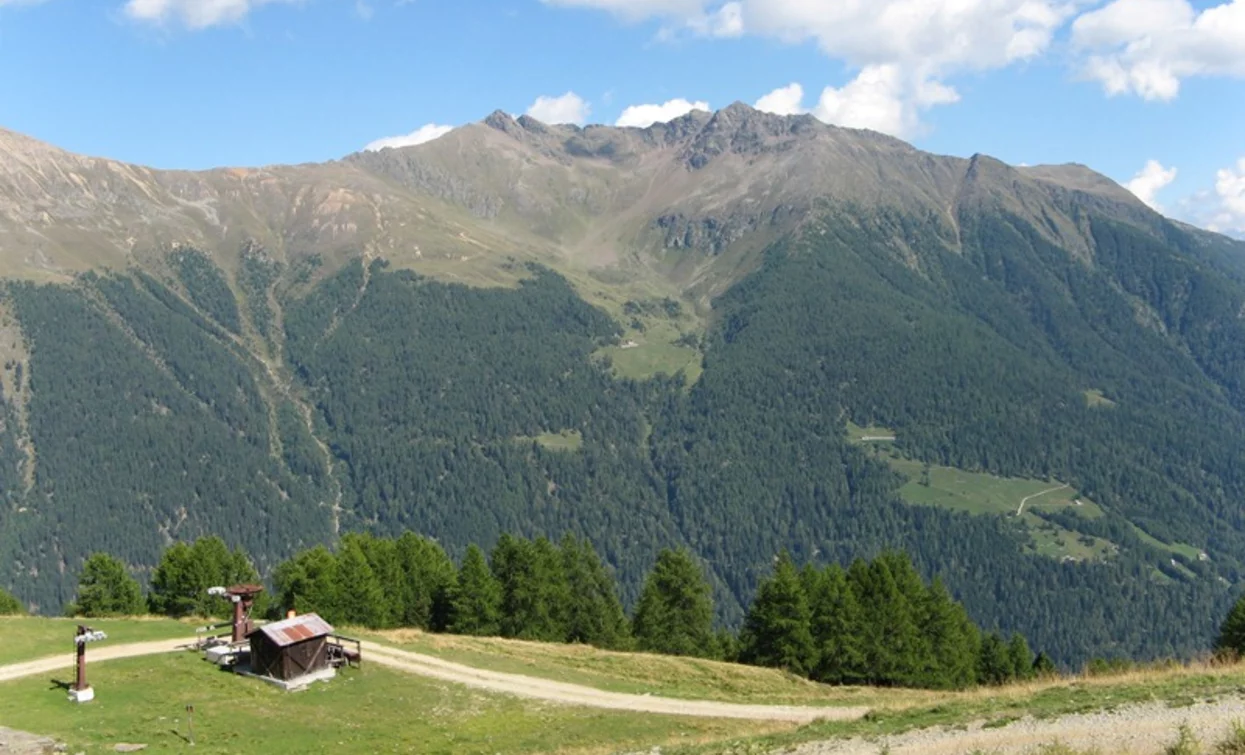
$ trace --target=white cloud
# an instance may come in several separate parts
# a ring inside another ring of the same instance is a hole
[[[710,107],[707,102],[701,101],[691,102],[681,98],[667,101],[661,104],[647,104],[631,106],[625,109],[616,122],[615,126],[644,128],[654,124],[668,122],[695,110],[709,111]]]
[[[628,21],[637,21],[652,17],[665,17],[688,19],[703,15],[704,0],[543,0],[547,5],[590,8],[608,11]]]
[[[756,109],[765,112],[781,115],[794,115],[806,112],[802,104],[804,93],[803,87],[798,83],[793,83],[785,87],[778,88],[759,99],[755,104]]]
[[[428,124],[408,134],[382,138],[374,141],[365,146],[365,151],[376,151],[387,148],[397,148],[418,145],[428,142],[443,136],[453,130],[452,126],[433,124]]]
[[[553,0],[543,0],[550,5],[598,8],[628,19],[657,18],[707,36],[761,36],[790,44],[813,43],[828,57],[848,63],[860,72],[853,82],[823,92],[823,105],[812,109],[845,124],[865,125],[901,135],[920,131],[920,112],[930,107],[958,101],[959,96],[945,80],[959,73],[997,69],[1039,56],[1050,47],[1054,34],[1076,13],[1078,5],[1097,0],[819,0]]]
[[[810,112],[821,121],[840,126],[869,129],[901,137],[911,137],[921,130],[920,116],[923,111],[936,105],[949,104],[958,101],[960,95],[952,88],[939,82],[907,75],[898,65],[867,65],[856,78],[841,87],[828,87],[823,90],[817,103],[811,110],[803,105],[803,88],[798,82],[775,90],[759,99],[755,105],[758,110],[784,115]]]
[[[558,97],[541,96],[527,109],[526,114],[538,120],[548,124],[569,124],[584,125],[591,111],[591,105],[571,90],[566,93]]]
[[[1215,195],[1216,205],[1207,224],[1208,228],[1215,231],[1239,234],[1245,234],[1245,157],[1241,157],[1234,166],[1216,171]]]
[[[1230,0],[1198,12],[1188,0],[1115,0],[1106,6],[1080,16],[1072,25],[1072,44],[1084,57],[1082,72],[1088,77],[1099,81],[1107,95],[1134,94],[1148,100],[1171,100],[1177,96],[1183,79],[1198,76],[1245,77],[1245,0]]]
[[[690,30],[697,34],[704,36],[723,38],[732,38],[742,36],[745,32],[742,3],[737,1],[726,3],[715,11],[705,13],[686,19],[685,23]]]
[[[1141,201],[1158,211],[1162,209],[1158,203],[1156,196],[1158,192],[1175,180],[1177,173],[1177,168],[1165,168],[1159,161],[1151,159],[1145,165],[1132,179],[1124,184],[1126,188],[1138,197]]]
[[[195,30],[241,21],[251,11],[259,6],[271,3],[298,3],[302,0],[127,0],[124,6],[124,13],[135,20],[161,24],[176,19],[188,28]]]

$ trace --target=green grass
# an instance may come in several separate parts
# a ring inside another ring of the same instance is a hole
[[[548,704],[474,691],[460,686],[398,673],[372,664],[298,693],[287,693],[259,681],[221,671],[191,652],[99,663],[90,670],[97,697],[93,702],[77,706],[66,700],[66,692],[49,677],[37,677],[0,684],[0,720],[2,724],[65,740],[71,751],[104,752],[121,742],[148,744],[150,752],[459,753],[588,752],[696,742],[777,730],[775,725],[622,713]],[[185,706],[194,705],[195,749],[188,750]]]
[[[633,339],[637,346],[630,348],[619,346],[606,347],[598,351],[596,355],[608,357],[611,361],[613,371],[619,377],[640,380],[648,379],[660,374],[673,375],[684,372],[688,385],[694,384],[703,372],[702,356],[698,350],[659,340],[639,340],[643,335]]]
[[[1060,486],[1060,482],[1017,478],[1006,478],[935,465],[929,467],[929,485],[922,484],[925,465],[921,462],[902,458],[877,448],[875,454],[886,461],[908,480],[900,489],[900,496],[909,504],[932,506],[978,515],[1016,516],[1021,503],[1025,501],[1023,510],[1018,518],[1030,535],[1029,551],[1055,559],[1099,560],[1113,556],[1118,548],[1105,539],[1084,535],[1048,521],[1040,514],[1066,508],[1087,519],[1101,518],[1105,513],[1096,503],[1083,497],[1074,489]],[[885,428],[865,428],[849,425],[849,433],[855,436],[874,433]]]
[[[525,675],[623,693],[646,694],[685,699],[702,699],[763,704],[836,705],[858,705],[880,700],[875,689],[822,686],[795,675],[775,670],[690,658],[606,651],[583,645],[568,645],[433,634],[412,630],[369,633],[359,630],[380,642],[483,669]]]
[[[1097,389],[1091,389],[1083,392],[1087,406],[1094,408],[1112,408],[1116,406],[1116,402],[1106,397],[1102,391]]]
[[[73,637],[78,624],[82,623],[107,633],[108,639],[100,642],[100,646],[180,638],[194,638],[195,628],[209,622],[186,623],[160,618],[102,619],[77,619],[29,617],[0,617],[0,665],[61,654],[68,656],[74,649]]]
[[[1157,549],[1181,555],[1191,560],[1197,560],[1200,556],[1202,552],[1199,548],[1182,543],[1166,543],[1154,537],[1141,528],[1134,524],[1132,526],[1134,531],[1143,542]]]
[[[1036,514],[1026,511],[1021,518],[1027,525],[1031,539],[1030,550],[1040,555],[1058,559],[1074,559],[1080,561],[1110,559],[1117,551],[1117,546],[1104,539],[1075,532],[1042,518]]]
[[[1042,719],[1158,701],[1177,707],[1194,700],[1209,700],[1238,695],[1245,684],[1245,665],[1218,668],[1195,665],[1185,668],[1136,671],[1109,677],[1093,678],[1074,677],[1032,682],[1004,688],[983,688],[957,693],[941,693],[925,700],[906,700],[896,705],[879,708],[861,720],[849,722],[817,722],[794,731],[755,737],[728,744],[670,749],[667,753],[748,752],[764,753],[792,747],[803,742],[859,737],[870,739],[931,727],[962,727],[972,722],[1005,722],[1029,716]]]
[[[878,426],[859,426],[852,422],[848,421],[846,426],[849,440],[854,443],[877,442],[887,442],[878,440],[865,441],[865,438],[879,439],[882,438],[895,438],[895,431],[889,428]]]
[[[556,433],[546,432],[534,437],[526,436],[520,436],[515,440],[525,443],[534,442],[549,450],[572,452],[576,452],[582,449],[583,441],[582,433],[577,430],[563,430]]]
[[[1095,503],[1082,497],[1072,488],[1050,490],[1059,486],[1060,482],[1015,478],[1005,478],[947,467],[930,466],[930,482],[928,486],[920,484],[923,466],[921,462],[904,459],[889,458],[890,465],[909,479],[899,492],[907,502],[919,505],[931,505],[974,514],[1015,514],[1023,499],[1034,495],[1025,505],[1025,511],[1073,507],[1076,513],[1087,518],[1100,518],[1104,513]]]

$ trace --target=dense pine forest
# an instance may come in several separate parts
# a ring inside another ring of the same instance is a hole
[[[215,533],[252,556],[284,601],[315,599],[290,588],[298,579],[368,558],[362,533],[399,548],[411,530],[435,539],[446,581],[459,562],[484,584],[510,544],[566,534],[591,556],[574,578],[595,585],[603,568],[618,579],[616,599],[622,613],[642,612],[647,577],[666,549],[686,548],[700,563],[714,605],[712,630],[739,631],[739,657],[850,681],[866,668],[821,669],[818,606],[842,599],[844,579],[858,588],[915,590],[934,576],[988,638],[1017,632],[1064,665],[1094,656],[1152,658],[1208,649],[1241,576],[1245,523],[1245,267],[1224,249],[1169,224],[1139,228],[1081,212],[1099,250],[1094,265],[1055,246],[1028,224],[997,209],[958,217],[962,247],[952,252],[937,220],[854,209],[829,209],[822,222],[770,247],[759,269],[714,300],[703,340],[704,371],[693,384],[674,374],[640,381],[616,376],[599,351],[620,341],[621,323],[587,303],[562,275],[531,267],[515,288],[475,288],[428,279],[379,261],[332,268],[313,256],[287,267],[250,244],[227,270],[192,249],[165,257],[165,270],[81,276],[72,286],[7,283],[2,300],[29,351],[6,366],[0,431],[0,583],[33,609],[55,614],[72,601],[87,554],[105,550],[159,595],[159,560],[169,544]],[[1104,512],[1100,519],[1053,511],[1043,518],[1083,537],[1102,537],[1118,547],[1106,558],[1073,562],[1034,552],[1029,533],[1012,518],[911,505],[898,494],[906,480],[880,456],[847,438],[847,421],[896,431],[895,453],[910,461],[1073,485]],[[757,603],[798,583],[811,637],[768,646],[756,638]],[[434,590],[413,603],[358,610],[377,611],[376,625],[448,626],[454,614]],[[495,631],[574,640],[587,631],[543,615],[518,621],[502,610]],[[891,564],[882,553],[909,553],[916,572],[887,577],[852,575],[856,559]],[[460,629],[494,627],[483,606]],[[896,672],[869,681],[927,683]],[[571,445],[542,442],[557,433],[577,440]],[[1164,549],[1178,542],[1204,557]]]
[[[401,627],[478,636],[491,636],[727,660],[782,669],[825,683],[955,689],[1012,682],[1056,670],[1045,654],[1034,655],[1022,635],[983,634],[938,580],[924,584],[907,557],[891,551],[869,562],[857,558],[848,568],[807,565],[798,570],[786,551],[778,555],[771,574],[762,579],[740,632],[714,631],[712,597],[702,564],[686,550],[663,550],[646,576],[633,616],[626,617],[613,576],[589,542],[567,535],[557,545],[543,537],[530,540],[503,534],[488,556],[472,543],[458,566],[435,541],[407,532],[395,540],[354,533],[343,537],[336,554],[321,546],[298,553],[275,569],[275,595],[261,594],[253,611],[276,618],[289,611],[317,613],[334,624],[381,629]],[[146,610],[174,617],[228,615],[231,607],[208,588],[260,579],[246,554],[213,536],[169,547],[157,566],[145,604],[139,584],[116,558],[100,552],[87,559],[70,612],[87,617],[132,615]]]

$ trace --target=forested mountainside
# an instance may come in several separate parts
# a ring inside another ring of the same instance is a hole
[[[108,209],[73,197],[29,148],[0,175],[0,193],[44,193],[48,218],[24,216],[0,202],[5,261],[26,243],[39,274],[15,268],[0,297],[3,409],[0,437],[0,582],[37,610],[56,613],[70,599],[78,568],[93,549],[117,554],[144,575],[170,541],[214,533],[256,556],[261,573],[295,552],[350,531],[434,536],[457,559],[469,542],[489,548],[501,534],[587,537],[617,574],[628,605],[662,547],[686,545],[706,561],[721,621],[734,625],[783,548],[800,560],[842,562],[902,547],[926,576],[938,574],[984,628],[1020,632],[1064,664],[1095,656],[1188,654],[1209,646],[1245,564],[1245,247],[1160,218],[1104,179],[1074,166],[1018,171],[986,158],[934,158],[888,138],[734,108],[648,129],[569,129],[498,116],[422,147],[359,156],[331,165],[269,170],[251,184],[222,175],[161,175],[62,161],[69,172],[143,176],[142,197],[180,197],[189,185],[226,229],[197,213],[175,224],[134,197],[125,222],[148,222],[134,251],[93,266],[58,255],[78,234],[101,249],[114,241],[83,223]],[[337,182],[365,188],[331,206],[299,204]],[[243,239],[224,217],[242,208],[255,223]],[[375,213],[367,228],[355,200],[363,195]],[[794,166],[813,183],[783,182]],[[674,183],[696,191],[662,195]]]

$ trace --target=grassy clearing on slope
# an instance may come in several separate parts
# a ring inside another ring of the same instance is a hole
[[[67,702],[66,692],[51,679],[38,677],[0,684],[0,724],[59,738],[69,743],[70,751],[105,752],[120,742],[148,744],[148,752],[186,751],[185,705],[194,704],[195,752],[234,752],[367,753],[390,752],[455,753],[594,752],[684,744],[777,731],[778,725],[632,714],[534,702],[501,695],[487,695],[461,686],[405,675],[370,663],[299,693],[285,693],[265,683],[221,671],[191,652],[99,663],[90,670],[97,700],[80,706]]]
[[[479,668],[538,677],[611,691],[689,699],[701,699],[764,704],[837,705],[866,705],[895,698],[888,691],[821,685],[782,671],[690,658],[606,651],[583,645],[565,645],[501,639],[432,634],[413,630],[368,633],[387,644]]]
[[[1116,402],[1106,397],[1102,391],[1097,389],[1091,389],[1083,392],[1087,405],[1092,408],[1112,408],[1116,406]]]
[[[1202,552],[1200,549],[1183,543],[1174,543],[1168,544],[1154,537],[1138,526],[1132,525],[1134,531],[1142,541],[1155,548],[1184,556],[1189,559],[1194,560],[1199,558]]]
[[[1043,519],[1041,513],[1068,507],[1089,520],[1105,515],[1100,507],[1071,488],[1054,481],[999,477],[954,468],[930,465],[928,469],[928,484],[924,484],[926,473],[924,463],[879,452],[875,453],[908,479],[900,490],[901,497],[910,504],[934,506],[979,515],[1017,516],[1030,534],[1030,550],[1034,553],[1055,559],[1098,560],[1111,557],[1117,550],[1116,545],[1104,539],[1078,533]],[[849,435],[860,436],[885,428],[860,428],[849,424]]]
[[[849,441],[856,443],[865,443],[876,442],[883,443],[891,441],[895,438],[896,434],[894,430],[880,426],[860,426],[848,421],[846,425]]]
[[[1245,664],[1227,665],[1192,664],[1184,667],[1139,670],[1101,677],[1076,676],[1030,682],[1002,688],[982,688],[961,692],[931,693],[924,700],[903,698],[897,690],[895,703],[881,705],[859,722],[816,722],[794,731],[760,736],[706,746],[691,746],[671,750],[667,753],[764,753],[803,742],[855,737],[876,738],[934,726],[965,727],[974,722],[997,726],[1028,716],[1046,720],[1063,715],[1115,709],[1129,704],[1163,702],[1175,708],[1241,694],[1245,687]]]
[[[620,377],[639,380],[644,380],[660,374],[674,375],[682,371],[689,385],[694,384],[703,372],[702,355],[695,349],[679,346],[672,343],[641,336],[632,341],[634,346],[614,346],[603,348],[596,353],[600,356],[608,357],[615,374]]]
[[[80,619],[32,617],[0,617],[0,666],[55,655],[70,655],[74,649],[73,637],[80,622],[107,633],[108,639],[100,642],[98,646],[181,638],[194,638],[194,629],[205,622],[187,623],[164,618],[142,617],[119,619]]]
[[[522,443],[529,443],[534,442],[549,450],[558,451],[575,452],[582,449],[583,441],[582,433],[577,430],[563,430],[556,433],[548,432],[535,436],[519,436],[516,440]]]
[[[890,465],[909,479],[901,489],[901,494],[907,502],[922,505],[933,505],[974,514],[1015,514],[1025,498],[1025,510],[1050,510],[1061,507],[1074,507],[1077,513],[1087,518],[1100,518],[1104,513],[1094,502],[1080,497],[1077,491],[1066,487],[1059,490],[1060,482],[1015,478],[1005,478],[947,467],[930,466],[928,486],[921,484],[923,464],[918,461],[890,457]]]

